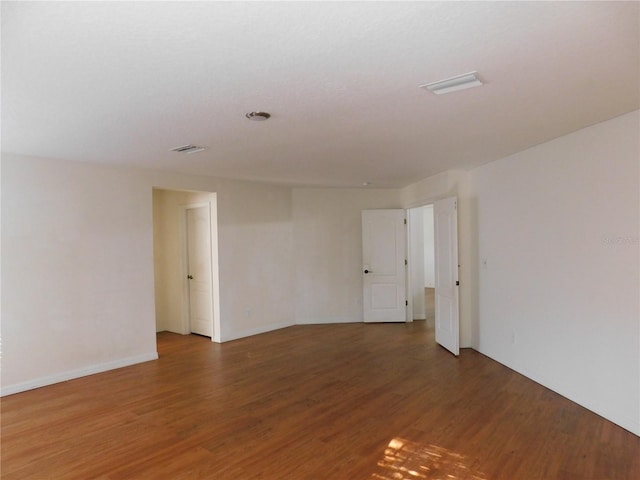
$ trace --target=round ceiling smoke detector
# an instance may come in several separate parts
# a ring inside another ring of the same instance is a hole
[[[270,114],[266,112],[262,112],[258,111],[259,112],[251,112],[246,114],[245,116],[249,119],[255,121],[264,121],[270,118],[271,116]]]

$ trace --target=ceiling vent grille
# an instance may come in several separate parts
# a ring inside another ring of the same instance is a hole
[[[189,154],[203,151],[207,148],[206,147],[194,145],[192,144],[187,144],[189,145],[185,145],[178,147],[176,147],[169,150],[171,151]]]
[[[439,81],[419,86],[422,88],[427,89],[436,94],[443,94],[479,86],[483,85],[483,83],[478,77],[477,73],[476,71]]]

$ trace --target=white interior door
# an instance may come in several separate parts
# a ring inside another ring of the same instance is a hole
[[[205,206],[186,208],[187,266],[189,321],[190,332],[212,337],[213,333],[211,261],[211,235],[209,207]]]
[[[362,211],[363,273],[363,310],[365,322],[404,322],[406,315],[406,289],[405,252],[406,246],[405,211],[400,209],[387,209],[385,210],[366,210]]]
[[[435,334],[436,342],[450,351],[455,355],[459,355],[459,317],[458,294],[458,256],[457,221],[457,198],[453,197],[434,202],[435,271]]]

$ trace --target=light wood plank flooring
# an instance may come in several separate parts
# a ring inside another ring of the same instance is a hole
[[[640,479],[640,438],[472,350],[463,350],[458,360],[433,342],[433,330],[424,321],[404,324],[298,326],[220,345],[202,337],[158,334],[159,360],[2,398],[2,479],[93,479],[108,480],[131,479],[383,479],[565,480]]]

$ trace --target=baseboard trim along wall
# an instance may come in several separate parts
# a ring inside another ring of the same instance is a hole
[[[358,317],[354,316],[340,316],[338,317],[324,317],[304,318],[300,318],[296,320],[296,325],[329,324],[352,323],[362,323],[363,321],[362,316]]]
[[[268,332],[277,330],[296,325],[292,323],[279,323],[277,324],[272,324],[258,327],[237,332],[232,332],[228,334],[222,336],[221,343],[222,343],[239,339]]]
[[[26,382],[5,386],[0,389],[0,396],[5,396],[14,394],[78,378],[120,368],[158,359],[158,352],[150,352],[150,353],[99,364],[80,369],[63,372],[53,375],[39,378]]]

